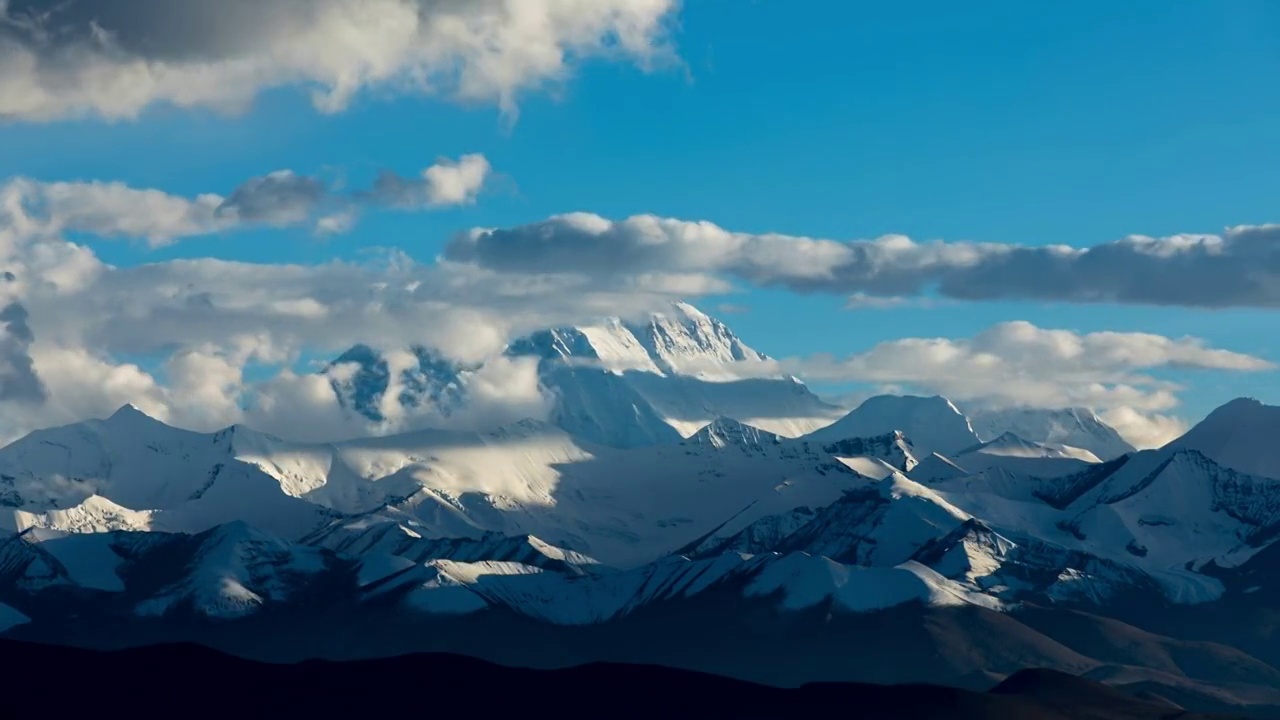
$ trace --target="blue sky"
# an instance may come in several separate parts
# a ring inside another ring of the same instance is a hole
[[[150,105],[137,119],[20,120],[0,128],[0,174],[46,181],[111,180],[182,196],[229,193],[246,179],[282,168],[366,187],[381,168],[411,176],[436,159],[482,152],[496,172],[476,204],[429,212],[369,212],[350,233],[321,239],[307,229],[247,230],[186,238],[166,248],[77,236],[105,261],[120,267],[184,258],[213,257],[262,263],[322,263],[334,258],[358,258],[369,247],[395,247],[426,263],[443,251],[453,234],[471,227],[518,227],[564,212],[585,211],[618,220],[638,213],[709,222],[733,231],[858,241],[894,232],[914,239],[1089,247],[1134,234],[1219,233],[1229,226],[1274,223],[1280,176],[1280,97],[1269,89],[1280,72],[1280,7],[1265,0],[1182,2],[983,3],[981,9],[944,2],[875,3],[694,0],[675,10],[674,44],[685,68],[661,65],[647,72],[628,62],[583,62],[559,92],[524,92],[513,124],[490,102],[460,102],[385,89],[362,94],[338,114],[318,113],[303,87],[264,90],[245,114]],[[899,337],[969,337],[1000,321],[1025,320],[1044,328],[1193,335],[1216,347],[1276,360],[1274,307],[1209,310],[1185,307],[1004,301],[846,310],[844,295],[743,287],[740,292],[697,300],[709,312],[724,304],[747,308],[723,318],[753,345],[775,356],[856,353]],[[1277,402],[1276,373],[1159,371],[1190,386],[1177,413],[1194,418],[1233,396],[1247,394]]]

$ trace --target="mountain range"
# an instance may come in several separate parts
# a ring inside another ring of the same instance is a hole
[[[832,681],[940,683],[982,692],[1032,666],[1159,696],[1189,709],[1280,716],[1280,464],[1280,410],[1246,398],[1230,401],[1164,448],[1137,451],[1088,410],[963,410],[944,397],[878,396],[845,413],[792,378],[739,372],[743,364],[769,362],[720,323],[683,303],[645,323],[611,320],[594,327],[550,329],[511,344],[508,355],[537,357],[540,382],[555,402],[551,416],[478,431],[437,429],[324,443],[297,442],[237,425],[211,434],[173,428],[128,405],[106,418],[37,431],[0,450],[0,632],[7,638],[105,649],[193,641],[262,661],[357,660],[420,652],[456,652],[512,666],[554,668],[597,662],[638,663],[697,670],[785,688]],[[436,407],[444,417],[467,404],[469,368],[417,347],[409,367],[358,346],[325,368],[343,405],[376,422],[388,402]]]

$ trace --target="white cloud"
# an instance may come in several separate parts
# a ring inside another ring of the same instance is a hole
[[[475,229],[456,238],[447,248],[445,257],[509,273],[549,272],[590,274],[608,282],[636,273],[705,274],[766,287],[782,287],[801,292],[825,292],[849,296],[854,306],[891,305],[932,293],[950,300],[1032,300],[1083,303],[1122,303],[1199,307],[1280,307],[1280,225],[1234,227],[1218,235],[1132,236],[1086,248],[957,242],[918,242],[896,234],[869,240],[841,241],[782,235],[735,233],[712,224],[641,215],[614,222],[588,213],[574,213],[527,225],[503,229]]]
[[[582,60],[595,57],[633,62],[646,68],[675,55],[667,41],[666,24],[678,7],[678,0],[220,0],[0,0],[0,116],[35,121],[88,115],[128,120],[155,103],[243,111],[262,90],[286,86],[311,87],[314,105],[323,112],[341,111],[362,91],[432,94],[463,102],[494,103],[513,115],[520,93],[564,82]]]
[[[394,183],[394,192],[387,200],[398,206],[418,207],[423,206],[431,207],[472,204],[490,175],[491,166],[484,156],[479,154],[467,154],[454,161],[445,158],[423,171],[420,181],[399,181]]]
[[[434,209],[474,203],[490,177],[491,167],[482,154],[467,154],[456,160],[442,159],[422,172],[422,180],[405,180],[385,173],[374,190],[341,194],[319,179],[281,169],[246,181],[225,197],[211,192],[187,198],[152,189],[138,189],[119,182],[88,181],[47,183],[19,177],[0,185],[0,228],[7,228],[10,243],[42,238],[55,239],[66,233],[83,233],[102,238],[140,239],[155,248],[185,237],[206,235],[254,225],[280,228],[313,224],[319,234],[345,233],[354,227],[360,210],[369,206],[393,205],[404,209]]]
[[[960,402],[999,407],[1089,407],[1115,420],[1117,429],[1137,445],[1149,446],[1156,438],[1167,441],[1183,427],[1181,421],[1163,414],[1178,407],[1180,386],[1149,374],[1159,369],[1212,370],[1235,372],[1274,371],[1277,365],[1264,358],[1209,347],[1195,338],[1170,338],[1153,334],[1101,332],[1083,334],[1065,330],[1042,329],[1026,322],[1000,323],[971,338],[908,338],[881,343],[864,352],[844,358],[821,356],[780,360],[775,367],[814,383],[869,383],[943,395]]]
[[[1185,433],[1189,427],[1187,422],[1177,417],[1155,413],[1144,414],[1130,407],[1118,407],[1101,413],[1101,419],[1120,433],[1130,444],[1139,449],[1160,448]]]

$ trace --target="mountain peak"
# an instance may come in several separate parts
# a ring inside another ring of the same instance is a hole
[[[1099,459],[1109,460],[1132,452],[1136,449],[1114,429],[1101,420],[1091,409],[1076,407],[1056,409],[1026,408],[981,408],[968,413],[972,428],[982,441],[991,441],[1006,433],[1011,432],[1028,441],[1049,446],[1067,446],[1088,451]]]
[[[1275,478],[1280,476],[1280,448],[1276,447],[1275,438],[1280,435],[1280,407],[1267,405],[1254,398],[1241,397],[1220,406],[1184,435],[1167,446],[1172,449],[1195,449],[1220,465],[1257,476]]]
[[[823,445],[853,438],[879,437],[896,431],[902,431],[910,439],[919,456],[926,456],[931,453],[951,454],[973,446],[980,442],[967,419],[950,400],[941,396],[908,396],[880,395],[868,399],[840,420],[807,436],[809,440]]]
[[[161,421],[149,415],[136,405],[132,403],[126,403],[108,417],[107,421],[114,423],[127,422],[147,421],[155,423],[160,423]]]
[[[718,417],[689,438],[687,442],[698,444],[709,444],[717,448],[735,445],[742,447],[757,447],[779,443],[781,439],[777,435],[727,417]]]

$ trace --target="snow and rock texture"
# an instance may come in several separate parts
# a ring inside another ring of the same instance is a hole
[[[477,539],[492,531],[511,536],[532,535],[555,546],[619,567],[643,564],[672,551],[754,505],[765,505],[773,512],[791,509],[790,501],[827,504],[867,480],[819,450],[766,440],[769,436],[736,423],[726,437],[727,423],[704,435],[677,444],[628,449],[609,448],[582,442],[555,427],[529,422],[502,432],[477,434],[426,431],[398,437],[365,440],[333,446],[333,464],[385,491],[386,504],[414,532],[427,538],[462,537]],[[797,489],[794,493],[777,491],[783,485]]]
[[[882,479],[896,472],[911,472],[918,464],[915,451],[909,438],[899,430],[878,437],[844,439],[839,441],[822,443],[822,450],[834,456],[847,466],[865,476],[877,479]]]
[[[672,558],[621,573],[575,577],[515,563],[432,561],[422,577],[428,579],[406,599],[413,607],[426,611],[439,606],[451,613],[462,607],[499,607],[554,625],[591,625],[611,622],[664,602],[690,599],[705,593],[726,592],[739,597],[775,597],[779,611],[798,611],[829,604],[848,612],[872,612],[915,602],[931,606],[972,605],[998,609],[999,601],[962,586],[915,562],[896,567],[868,568],[846,566],[828,559],[803,553],[745,555],[728,553],[707,559]],[[485,602],[467,605],[458,601],[458,588],[466,588]],[[433,593],[448,593],[449,602],[432,602]]]
[[[301,540],[302,543],[324,547],[343,555],[365,557],[392,556],[418,564],[438,559],[465,562],[511,562],[542,569],[572,574],[582,574],[596,571],[601,566],[594,558],[555,546],[531,535],[509,536],[494,532],[486,533],[478,538],[425,538],[413,529],[413,521],[405,523],[375,517],[339,521]]]
[[[305,462],[306,448],[237,426],[210,435],[168,427],[129,404],[106,419],[37,431],[0,450],[0,494],[5,498],[0,529],[19,530],[38,526],[84,533],[117,530],[163,530],[199,532],[227,522],[243,520],[269,531],[292,536],[311,530],[332,515],[326,507],[311,501],[308,484],[325,485],[323,477],[304,478],[299,485],[291,468]],[[266,455],[275,460],[259,462]]]
[[[787,437],[798,436],[833,422],[843,411],[819,399],[793,376],[759,377],[758,369],[743,373],[742,365],[760,365],[771,359],[742,342],[727,326],[685,303],[675,303],[669,312],[654,314],[639,323],[610,317],[592,325],[545,329],[510,343],[506,356],[537,358],[541,388],[553,401],[551,423],[589,442],[616,447],[633,447],[678,442],[719,417],[727,417]],[[467,403],[467,379],[478,367],[451,365],[429,350],[418,346],[396,354],[396,362],[367,346],[356,346],[334,361],[325,372],[343,405],[373,421],[384,420],[390,407],[420,408],[427,405],[446,418]]]
[[[851,412],[831,425],[806,435],[803,439],[815,444],[825,445],[853,438],[874,437],[900,431],[910,438],[917,457],[926,457],[933,452],[946,455],[972,447],[980,442],[967,419],[950,401],[943,397],[897,396],[882,395],[868,399]]]
[[[1026,440],[1052,447],[1065,446],[1087,450],[1104,462],[1132,452],[1136,449],[1121,437],[1118,433],[1089,410],[1080,408],[1070,408],[1057,410],[1035,409],[988,409],[972,411],[967,413],[973,429],[981,441],[991,441],[1009,432]]]
[[[110,418],[36,433],[0,451],[0,482],[11,494],[0,528],[16,531],[36,527],[68,531],[149,530],[197,533],[238,519],[286,539],[298,539],[339,521],[377,515],[427,539],[460,538],[480,540],[490,533],[534,537],[552,546],[611,565],[635,566],[672,551],[753,506],[772,513],[793,509],[792,501],[819,508],[866,480],[819,448],[781,441],[777,436],[732,420],[719,420],[688,440],[640,448],[614,448],[588,443],[544,422],[524,421],[483,433],[436,430],[332,444],[311,445],[289,442],[237,426],[209,435],[174,429],[127,407]]]
[[[257,531],[245,524],[237,522],[217,527],[194,537],[181,549],[186,551],[180,574],[135,608],[139,615],[163,615],[180,607],[211,618],[235,618],[251,613],[267,603],[288,601],[294,589],[305,583],[305,577],[323,573],[328,567],[325,556],[315,549],[291,544]]]

